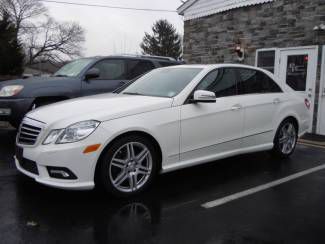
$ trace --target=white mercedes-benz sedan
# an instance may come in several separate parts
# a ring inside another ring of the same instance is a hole
[[[307,99],[297,95],[289,88],[280,86],[270,72],[249,66],[225,64],[218,65],[186,65],[157,69],[145,75],[118,92],[81,98],[58,103],[36,109],[26,115],[17,133],[16,166],[21,172],[33,178],[38,182],[53,187],[68,189],[91,189],[96,185],[101,185],[109,192],[122,197],[138,193],[150,185],[157,174],[180,169],[240,154],[268,150],[280,157],[288,157],[294,152],[298,137],[308,130],[310,119],[309,113],[310,105]]]

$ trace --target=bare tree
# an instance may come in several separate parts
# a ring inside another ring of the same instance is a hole
[[[26,36],[27,41],[25,45],[26,45],[27,61],[30,64],[42,61],[47,60],[53,63],[61,62],[68,57],[69,58],[75,58],[81,56],[81,45],[84,41],[84,32],[82,28],[79,24],[75,23],[59,23],[52,19],[53,18],[48,18],[46,22],[37,28],[32,29]]]
[[[14,23],[16,27],[16,34],[17,36],[23,32],[25,32],[25,28],[29,29],[31,24],[29,23],[31,19],[46,14],[47,10],[46,8],[40,1],[36,0],[0,0],[0,12],[3,13],[5,12],[8,13],[11,19]]]
[[[54,63],[60,62],[65,59],[79,57],[81,54],[81,45],[84,41],[84,32],[82,28],[79,24],[71,22],[65,23],[59,23],[47,15],[47,8],[38,0],[0,0],[0,16],[6,13],[10,16],[11,21],[15,24],[16,30],[16,35],[21,41],[24,47],[26,55],[26,63],[31,64],[45,60]]]

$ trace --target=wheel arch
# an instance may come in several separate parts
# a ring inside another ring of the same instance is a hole
[[[285,116],[280,120],[279,121],[275,130],[274,138],[276,135],[276,133],[278,129],[281,124],[282,123],[286,120],[292,120],[295,124],[299,135],[299,132],[300,128],[299,121],[298,116],[297,116],[293,114],[289,114]]]
[[[96,163],[94,171],[94,180],[95,184],[99,183],[98,178],[100,162],[104,156],[105,153],[111,145],[121,138],[126,136],[135,135],[142,136],[150,140],[153,144],[157,151],[159,160],[159,164],[157,167],[158,171],[162,169],[162,156],[163,158],[161,146],[158,141],[154,136],[147,132],[139,130],[134,130],[130,131],[127,131],[117,135],[108,142],[101,151]]]

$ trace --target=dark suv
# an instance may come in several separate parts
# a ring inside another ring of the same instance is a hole
[[[25,114],[32,109],[44,105],[72,98],[102,93],[111,92],[139,76],[153,69],[166,66],[176,65],[181,64],[172,58],[151,56],[125,56],[120,56],[96,57],[79,59],[65,65],[51,77],[35,77],[23,80],[22,79],[0,82],[0,120],[10,122],[14,127],[18,127],[20,122]]]

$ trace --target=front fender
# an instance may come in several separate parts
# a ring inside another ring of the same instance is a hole
[[[52,86],[50,87],[38,88],[32,91],[31,96],[32,97],[36,98],[37,97],[62,97],[73,98],[78,97],[79,93],[69,87],[60,87]]]

